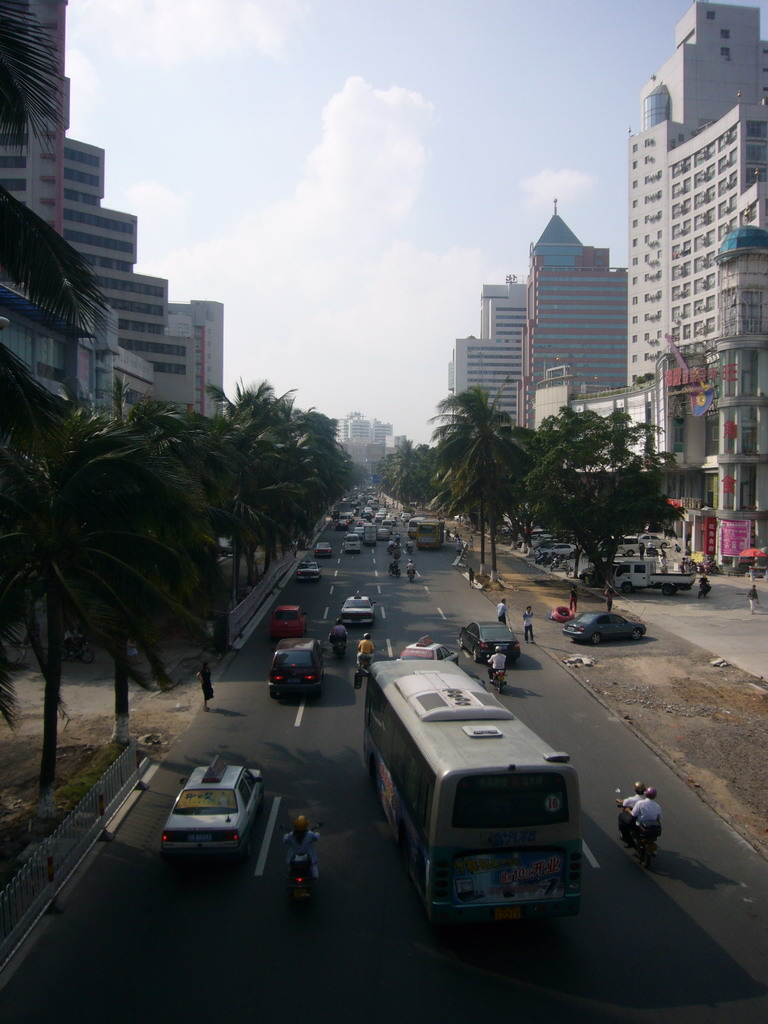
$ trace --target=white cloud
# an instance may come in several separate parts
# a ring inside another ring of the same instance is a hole
[[[521,180],[518,185],[524,197],[524,204],[530,208],[552,206],[553,200],[557,199],[566,203],[583,199],[597,188],[598,180],[594,175],[574,170],[564,169],[560,170],[544,169],[534,176]]]
[[[157,222],[161,221],[178,223],[184,219],[189,202],[190,194],[181,195],[175,194],[163,184],[150,181],[133,183],[126,191],[126,197],[129,208],[139,216],[140,220]]]
[[[160,61],[173,64],[254,52],[273,57],[279,57],[287,39],[308,15],[307,0],[166,0],[79,0],[69,8],[68,27],[76,47],[78,34],[99,40],[100,48],[128,63]]]
[[[410,217],[420,196],[429,155],[423,138],[433,114],[433,106],[420,95],[397,87],[378,91],[361,79],[352,77],[324,108],[322,140],[306,159],[304,174],[289,198],[246,216],[232,234],[177,251],[138,269],[168,277],[173,299],[208,298],[225,303],[225,385],[229,391],[236,380],[269,379],[279,393],[297,386],[297,404],[340,417],[354,407],[394,424],[396,431],[425,441],[432,430],[423,423],[447,392],[447,367],[455,337],[477,331],[477,295],[484,277],[481,256],[476,250],[429,251],[407,240]]]

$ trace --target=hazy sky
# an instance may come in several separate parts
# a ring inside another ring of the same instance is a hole
[[[613,265],[626,266],[627,135],[639,129],[639,90],[674,49],[674,25],[691,5],[687,0],[277,0],[69,0],[67,70],[71,83],[71,137],[106,149],[106,206],[139,215],[138,271],[166,277],[171,300],[212,299],[225,305],[225,390],[267,378],[279,394],[296,388],[296,405],[337,417],[357,409],[419,442],[429,440],[436,403],[446,394],[453,339],[479,333],[479,296],[483,283],[503,283],[507,274],[526,276],[530,246],[547,226],[557,196],[559,213],[584,244],[610,247]]]

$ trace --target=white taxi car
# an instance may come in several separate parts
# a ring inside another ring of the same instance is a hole
[[[416,642],[409,645],[401,651],[398,657],[403,660],[441,660],[448,661],[458,664],[459,658],[459,652],[437,642],[433,642],[430,636],[423,636]]]
[[[219,754],[208,767],[195,767],[177,798],[163,830],[161,840],[161,855],[167,859],[190,860],[209,857],[231,858],[247,860],[251,853],[251,837],[255,817],[263,805],[264,783],[259,769],[227,764]]]

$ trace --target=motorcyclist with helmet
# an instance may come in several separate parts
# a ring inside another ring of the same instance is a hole
[[[290,866],[292,858],[297,854],[309,854],[312,878],[317,879],[319,875],[317,857],[314,846],[320,837],[319,833],[310,829],[308,819],[303,814],[294,819],[292,831],[286,833],[283,837],[283,841],[288,847],[286,862]]]
[[[371,638],[370,633],[365,633],[358,644],[357,662],[359,668],[363,668],[361,657],[366,658],[369,665],[375,650],[375,646]]]
[[[638,828],[661,831],[661,806],[656,802],[657,790],[651,786],[646,789],[642,797],[635,803],[630,812]]]
[[[647,788],[644,782],[637,780],[634,784],[634,794],[624,799],[616,798],[616,803],[621,809],[618,816],[618,825],[622,840],[627,846],[633,846],[632,834],[637,826],[631,810],[644,796]]]
[[[406,566],[406,573],[409,579],[415,576],[416,570],[415,565],[412,559],[409,560]]]
[[[335,624],[332,628],[329,635],[329,641],[332,643],[341,641],[346,642],[348,635],[347,629],[343,624],[341,618],[337,618]]]
[[[488,664],[488,671],[489,681],[498,686],[496,673],[504,673],[506,670],[506,655],[502,647],[497,646],[493,654],[489,657]]]
[[[703,575],[699,581],[699,588],[698,597],[699,599],[704,598],[708,595],[711,590],[711,585],[706,575]]]

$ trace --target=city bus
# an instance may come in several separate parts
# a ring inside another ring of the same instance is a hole
[[[438,669],[408,661],[373,661],[367,683],[364,734],[364,759],[401,850],[403,861],[433,923],[470,923],[576,915],[580,904],[582,853],[578,777],[566,753],[554,751],[459,666],[443,661]]]
[[[407,535],[409,539],[414,540],[416,539],[418,524],[428,518],[423,516],[419,516],[417,517],[413,517],[409,520],[407,530]]]
[[[425,519],[417,520],[415,541],[417,549],[436,549],[441,547],[444,542],[445,536],[445,526],[443,522],[435,519]]]

